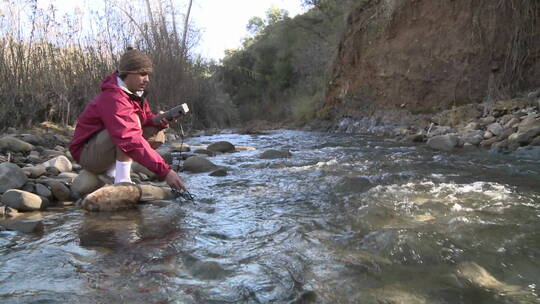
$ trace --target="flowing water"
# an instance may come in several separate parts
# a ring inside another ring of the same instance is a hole
[[[196,199],[194,203],[181,201],[149,203],[133,211],[91,215],[73,207],[44,212],[44,234],[32,235],[6,231],[0,232],[0,303],[537,303],[540,284],[540,160],[478,151],[448,153],[429,150],[424,146],[408,145],[378,137],[281,130],[258,136],[232,134],[193,138],[186,141],[192,145],[202,145],[222,140],[235,144],[256,147],[257,151],[245,151],[213,157],[212,161],[228,169],[227,177],[212,177],[206,174],[184,174]],[[291,158],[261,159],[257,156],[266,149],[288,149],[294,154]]]

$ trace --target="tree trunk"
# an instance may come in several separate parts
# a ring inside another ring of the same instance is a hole
[[[184,28],[182,40],[182,52],[184,59],[187,55],[186,44],[187,38],[188,28],[190,13],[192,5],[192,0],[189,1],[188,9],[186,15],[184,24]]]

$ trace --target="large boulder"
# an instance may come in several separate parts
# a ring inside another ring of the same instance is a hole
[[[207,149],[207,150],[215,152],[227,153],[236,151],[235,146],[229,142],[225,141],[219,141],[208,146]]]
[[[435,136],[431,138],[427,141],[427,144],[430,148],[438,150],[449,151],[458,146],[459,142],[459,138],[455,135],[447,134],[448,135],[443,135]]]
[[[94,191],[104,185],[103,181],[100,180],[95,174],[85,170],[82,170],[78,176],[74,179],[71,188],[72,191],[78,195],[82,195],[90,193]]]
[[[488,131],[492,133],[493,135],[498,136],[502,134],[503,132],[503,128],[500,123],[499,123],[496,122],[489,125],[488,124],[487,131]]]
[[[521,133],[518,133],[517,138],[516,136],[515,140],[522,145],[526,145],[532,142],[532,141],[536,136],[540,135],[540,125],[538,126],[530,129],[525,132]]]
[[[159,200],[171,200],[175,198],[175,196],[170,188],[160,187],[155,186],[146,184],[141,184],[140,187],[142,192],[140,200],[142,202],[154,201]]]
[[[81,203],[81,208],[85,210],[94,212],[105,211],[116,211],[134,208],[141,198],[142,192],[140,187],[131,183],[120,183],[101,188],[87,195]]]
[[[209,160],[203,157],[196,156],[192,156],[187,159],[184,162],[183,166],[183,170],[188,172],[197,173],[208,172],[216,170],[219,167],[213,163]]]
[[[70,160],[65,156],[64,155],[60,155],[45,162],[39,165],[39,166],[46,167],[44,168],[52,167],[56,169],[60,172],[68,172],[72,171],[72,164]]]
[[[478,146],[483,139],[483,131],[479,130],[475,130],[473,131],[469,131],[463,135],[462,139],[465,144],[469,144],[471,145]]]
[[[44,200],[39,196],[33,193],[15,189],[12,189],[5,192],[2,196],[2,202],[6,205],[15,209],[19,211],[35,211],[44,208]]]
[[[0,139],[0,151],[20,152],[25,153],[32,151],[34,148],[34,146],[26,142],[11,136],[5,136],[1,138]]]
[[[533,116],[527,116],[518,126],[518,132],[520,133],[524,133],[530,130],[531,129],[538,127],[540,127],[540,120]]]
[[[272,159],[283,158],[287,158],[292,156],[291,152],[288,150],[280,150],[270,149],[265,151],[258,156],[261,159]]]
[[[10,189],[14,189],[22,187],[26,183],[28,179],[26,175],[23,170],[13,163],[9,163],[5,162],[5,163],[0,164],[0,193],[4,193],[6,191]]]

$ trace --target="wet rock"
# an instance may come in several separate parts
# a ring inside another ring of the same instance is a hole
[[[25,153],[32,151],[34,148],[34,146],[26,142],[11,136],[5,136],[1,138],[0,139],[0,151],[20,152]]]
[[[70,200],[70,190],[68,186],[67,186],[63,183],[59,181],[49,180],[47,183],[51,189],[52,194],[55,199],[61,202]]]
[[[168,151],[160,151],[159,153],[163,159],[164,159],[166,163],[170,165],[174,163],[173,162],[174,158],[172,153]]]
[[[483,135],[484,140],[485,139],[489,139],[494,137],[494,134],[493,133],[489,131],[485,131]]]
[[[292,156],[292,155],[289,150],[280,150],[270,149],[265,151],[258,156],[258,158],[263,159],[268,159],[287,158]]]
[[[525,158],[537,160],[540,159],[540,146],[528,146],[524,147],[521,147],[515,150],[512,154],[517,157],[521,158]]]
[[[0,217],[13,217],[18,215],[18,211],[15,209],[8,206],[0,206]]]
[[[39,196],[33,193],[15,189],[12,189],[5,192],[2,196],[2,202],[6,205],[15,209],[19,211],[33,211],[42,209],[45,205],[46,202]]]
[[[82,170],[78,176],[74,179],[72,184],[71,189],[76,195],[74,196],[87,194],[92,192],[105,184],[94,174],[86,170]]]
[[[427,141],[427,144],[430,148],[438,150],[449,151],[458,146],[459,142],[459,138],[457,136],[448,134],[449,135],[443,135],[435,136],[431,138]]]
[[[23,172],[25,172],[25,174],[31,178],[37,178],[45,174],[46,173],[46,169],[44,167],[40,166],[33,166],[31,167],[26,167],[22,168]]]
[[[193,153],[200,154],[204,154],[211,157],[216,155],[216,153],[208,150],[206,149],[197,149],[193,151]]]
[[[103,187],[87,195],[81,204],[81,208],[85,210],[94,212],[105,211],[116,211],[134,208],[141,198],[142,192],[141,188],[135,184],[127,183],[121,183]]]
[[[520,290],[519,286],[510,285],[501,282],[494,277],[484,268],[477,264],[473,262],[465,262],[458,265],[457,272],[458,277],[459,277],[478,287],[484,288],[501,293],[515,292]]]
[[[62,155],[51,159],[39,165],[39,166],[46,167],[44,168],[52,167],[56,169],[60,172],[68,172],[72,171],[72,164],[70,160],[66,157]]]
[[[209,176],[218,177],[228,176],[227,175],[227,170],[223,168],[219,168],[221,169],[218,169],[210,173]]]
[[[24,233],[36,233],[43,232],[44,228],[43,222],[40,220],[26,220],[12,219],[7,220],[0,220],[0,226],[4,227],[8,230],[16,231]]]
[[[170,147],[172,152],[190,152],[190,147],[188,144],[184,143],[179,143],[175,142],[177,143],[172,143]]]
[[[0,164],[0,193],[4,193],[6,191],[10,189],[17,189],[21,187],[26,183],[28,179],[24,172],[21,168],[14,164],[5,162],[5,163]]]
[[[196,156],[192,156],[187,159],[184,162],[183,166],[183,170],[188,172],[197,173],[208,172],[216,170],[219,167],[207,159],[203,157]]]
[[[498,136],[502,134],[503,132],[503,128],[500,123],[496,122],[489,125],[488,124],[487,131],[491,132],[494,136]]]
[[[49,191],[49,188],[42,184],[38,183],[35,187],[35,194],[40,195],[38,196],[44,197],[49,199],[52,197],[52,193],[50,189]]]
[[[255,151],[256,149],[255,147],[247,146],[235,146],[235,150],[238,151]]]
[[[225,141],[219,141],[208,146],[207,149],[207,150],[211,151],[216,152],[226,153],[235,152],[235,148],[234,145],[229,142]]]
[[[172,200],[176,197],[175,196],[170,188],[159,187],[151,185],[144,184],[140,185],[139,185],[141,189],[142,192],[140,200],[142,202],[154,201],[163,200]]]

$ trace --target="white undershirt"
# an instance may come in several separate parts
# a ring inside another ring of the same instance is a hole
[[[121,78],[117,76],[117,83],[120,88],[126,92],[130,94],[134,94],[128,89],[125,83]],[[135,94],[136,95],[140,97],[143,95],[144,91],[137,91]]]

